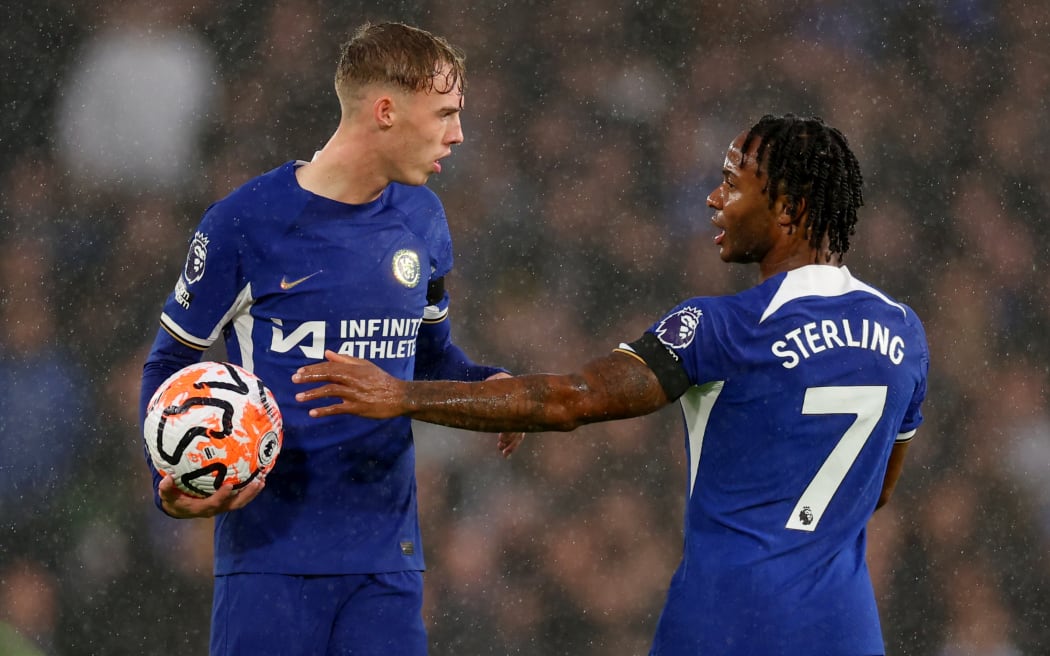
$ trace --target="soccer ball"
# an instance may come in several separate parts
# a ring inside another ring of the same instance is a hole
[[[282,416],[272,393],[257,376],[232,363],[207,361],[191,365],[173,374],[159,387],[148,404],[143,430],[146,447],[154,465],[159,472],[173,474],[176,485],[187,494],[199,497],[208,497],[225,483],[233,483],[235,488],[243,487],[256,477],[271,470],[281,449],[283,434]]]

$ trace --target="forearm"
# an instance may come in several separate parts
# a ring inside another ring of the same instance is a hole
[[[337,414],[352,414],[375,419],[408,416],[421,421],[484,432],[508,432],[570,431],[583,424],[640,416],[662,408],[670,401],[655,375],[640,359],[617,352],[592,361],[578,373],[562,375],[535,374],[470,383],[447,381],[405,381],[389,375],[367,360],[343,356],[327,351],[325,362],[303,367],[292,376],[293,383],[321,385],[296,394],[299,402],[311,402],[322,399],[340,399],[336,403],[310,408],[310,416],[321,417]]]
[[[590,362],[578,373],[562,375],[534,374],[470,384],[443,382],[404,382],[401,401],[405,414],[417,420],[473,430],[490,432],[507,431],[539,432],[544,431],[569,431],[585,424],[640,416],[664,407],[669,401],[650,369],[634,358],[620,354],[612,354]]]
[[[420,421],[471,430],[489,432],[512,431],[534,432],[549,431],[570,431],[583,424],[617,417],[599,415],[589,412],[585,403],[589,389],[585,381],[577,376],[566,376],[535,374],[472,384],[442,381],[425,381],[405,382],[401,406],[404,414]]]

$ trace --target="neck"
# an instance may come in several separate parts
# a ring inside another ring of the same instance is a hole
[[[377,199],[389,184],[391,179],[383,174],[384,168],[377,154],[366,147],[362,148],[358,144],[365,144],[369,141],[354,135],[352,128],[342,125],[309,163],[296,169],[297,180],[302,188],[323,197],[350,204],[364,204]]]
[[[775,275],[813,264],[833,266],[842,266],[842,260],[841,255],[833,253],[825,249],[807,248],[798,252],[777,255],[776,253],[772,253],[760,262],[760,281],[764,281]]]

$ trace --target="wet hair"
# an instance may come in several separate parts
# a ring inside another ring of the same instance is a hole
[[[745,154],[756,139],[760,142],[756,154],[759,174],[765,173],[767,179],[764,190],[769,197],[771,209],[780,193],[785,195],[796,226],[801,219],[800,201],[804,201],[807,237],[811,246],[820,251],[827,237],[829,247],[828,260],[832,253],[845,254],[849,247],[849,239],[855,232],[858,208],[863,205],[862,186],[863,181],[858,162],[841,131],[826,125],[820,117],[800,117],[792,114],[782,116],[764,115],[749,131],[741,147]]]
[[[445,93],[465,84],[465,56],[463,52],[443,39],[424,30],[400,23],[365,23],[343,44],[335,78],[336,89],[340,96],[356,94],[363,87],[371,83],[391,84],[411,93],[419,91]],[[441,67],[449,65],[448,73],[441,75]]]

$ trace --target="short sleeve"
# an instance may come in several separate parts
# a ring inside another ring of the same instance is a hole
[[[161,318],[162,327],[185,345],[202,350],[208,348],[219,336],[223,326],[250,293],[250,286],[239,280],[239,248],[236,236],[239,222],[224,214],[221,203],[209,208],[191,238],[184,265],[174,289],[166,301]]]

